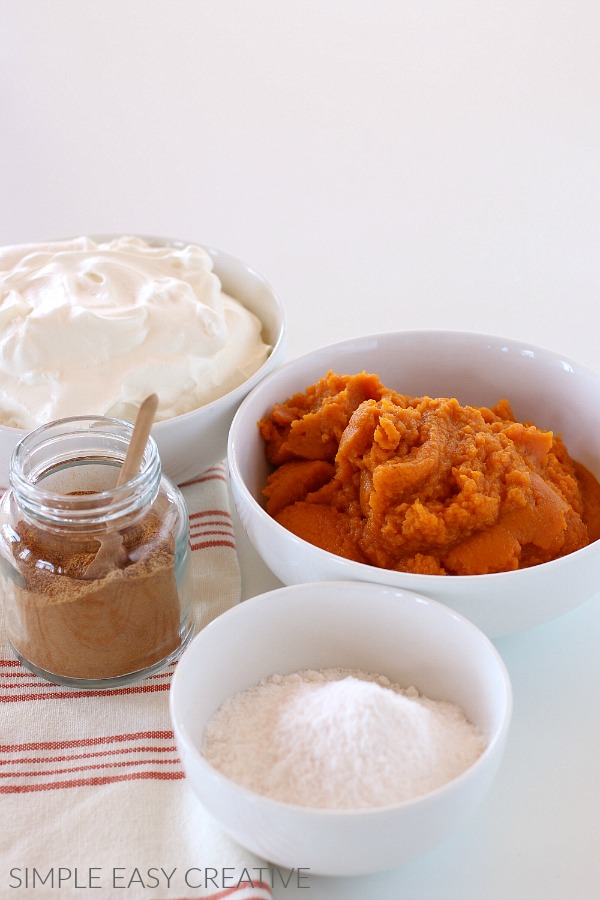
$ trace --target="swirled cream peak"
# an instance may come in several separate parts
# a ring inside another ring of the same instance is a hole
[[[160,398],[157,420],[174,417],[205,404],[232,390],[258,369],[270,350],[261,337],[261,322],[238,301],[224,293],[209,256],[200,246],[152,246],[140,238],[122,237],[102,243],[85,238],[0,248],[0,423],[29,430],[51,420],[71,415],[102,414],[131,420],[144,396],[156,391]]]

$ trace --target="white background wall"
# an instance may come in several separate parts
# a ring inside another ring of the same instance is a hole
[[[437,326],[490,331],[535,341],[595,366],[597,360],[600,211],[600,3],[593,0],[446,0],[301,0],[0,0],[0,244],[82,233],[129,232],[164,234],[212,244],[249,260],[274,283],[290,312],[290,356],[326,341],[368,331]]]

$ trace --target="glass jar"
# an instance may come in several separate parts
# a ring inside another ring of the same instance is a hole
[[[149,438],[138,474],[118,488],[116,482],[133,432],[132,424],[113,418],[85,416],[61,419],[32,431],[17,445],[11,461],[10,486],[0,505],[0,588],[5,609],[8,637],[18,658],[34,673],[58,684],[96,689],[123,685],[150,675],[176,658],[194,632],[190,562],[189,519],[180,490],[163,475],[156,442]]]

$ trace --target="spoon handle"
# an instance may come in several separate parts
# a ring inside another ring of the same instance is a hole
[[[139,470],[143,453],[147,443],[151,428],[158,404],[158,396],[154,392],[144,400],[139,409],[136,419],[130,443],[117,482],[117,488],[123,484],[136,474]]]

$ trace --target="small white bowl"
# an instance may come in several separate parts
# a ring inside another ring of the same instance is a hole
[[[486,575],[446,576],[403,573],[351,561],[325,551],[293,535],[265,512],[262,491],[270,470],[256,423],[274,407],[323,377],[329,369],[345,375],[365,370],[378,374],[385,385],[407,395],[456,398],[465,405],[490,406],[507,397],[517,418],[560,433],[571,455],[600,478],[600,375],[551,351],[510,339],[470,333],[425,331],[389,333],[358,338],[318,349],[284,365],[255,388],[240,406],[230,429],[228,452],[232,489],[239,515],[252,544],[275,575],[285,584],[325,580],[364,580],[392,585],[433,597],[466,616],[492,638],[512,633],[555,619],[599,592],[600,541],[554,561],[516,571]]]
[[[195,637],[177,665],[170,694],[170,711],[178,750],[189,782],[202,804],[232,838],[270,863],[290,868],[301,866],[321,875],[358,875],[394,867],[427,851],[455,831],[482,801],[496,774],[504,750],[512,709],[512,691],[504,663],[491,642],[467,620],[437,602],[395,588],[361,583],[332,582],[284,587],[246,601],[217,618]],[[334,810],[304,808],[263,797],[234,783],[210,765],[200,752],[207,722],[226,699],[257,684],[264,676],[331,667],[352,668],[388,676],[392,682],[415,687],[425,696],[458,704],[487,739],[487,749],[469,769],[446,785],[414,799],[376,809]]]
[[[263,338],[272,348],[263,365],[243,383],[223,396],[203,406],[176,417],[156,423],[153,427],[152,434],[158,446],[163,470],[174,482],[180,484],[193,478],[225,457],[229,427],[241,400],[267,374],[281,363],[284,351],[286,318],[284,309],[272,286],[249,265],[226,253],[211,247],[200,245],[213,259],[215,273],[220,279],[224,291],[239,301],[259,318],[263,325]],[[0,424],[0,486],[7,487],[10,462],[13,450],[26,431]],[[188,242],[165,237],[140,235],[153,246],[185,246]],[[117,235],[93,235],[93,240],[104,241],[110,240]],[[84,410],[86,414],[97,414],[99,410]]]

